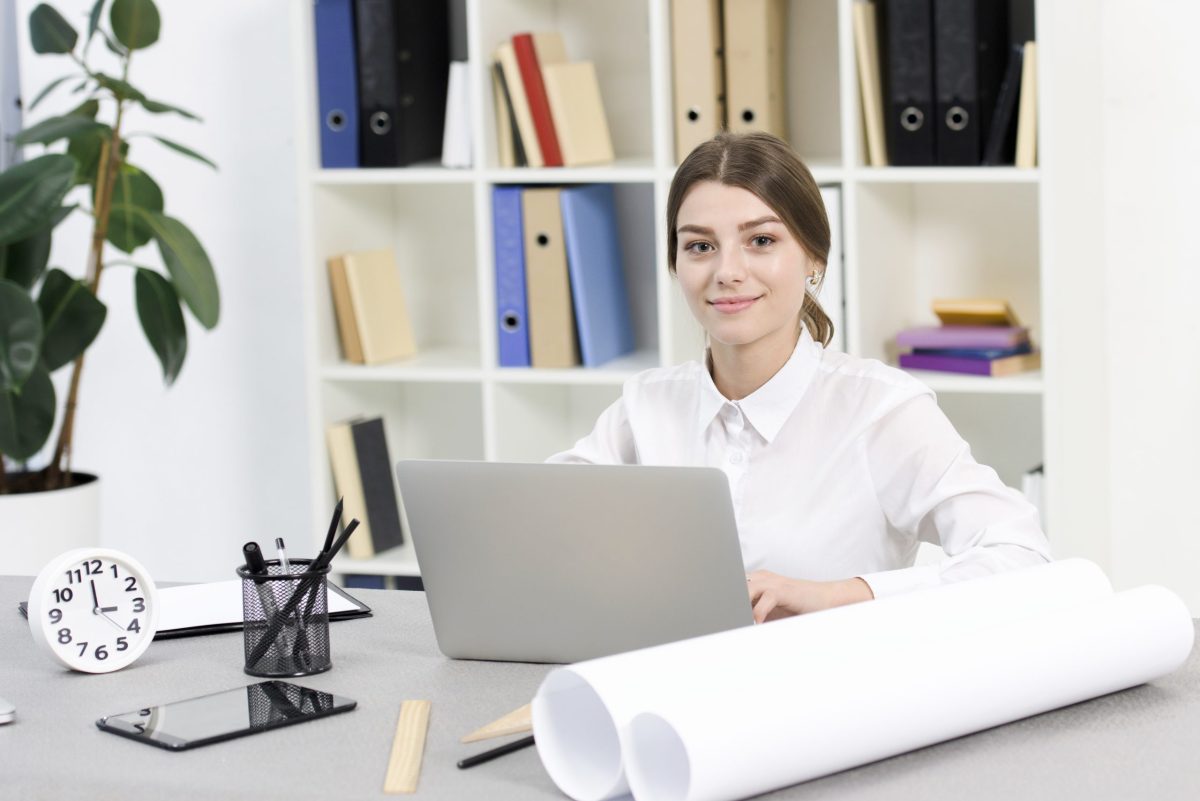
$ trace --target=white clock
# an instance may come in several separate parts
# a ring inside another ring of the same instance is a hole
[[[53,558],[41,571],[33,584],[28,605],[28,620],[35,642],[61,663],[75,670],[91,673],[111,672],[129,665],[145,651],[154,637],[158,616],[156,588],[147,571],[137,560],[117,550],[102,548],[79,548]]]

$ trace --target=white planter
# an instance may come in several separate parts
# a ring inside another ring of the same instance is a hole
[[[36,575],[51,558],[69,549],[100,545],[100,481],[87,475],[93,480],[68,488],[44,492],[0,495],[0,575]]]

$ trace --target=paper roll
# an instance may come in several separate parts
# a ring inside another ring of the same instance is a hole
[[[1070,607],[891,652],[886,660],[867,659],[829,669],[817,666],[800,681],[774,678],[770,681],[714,687],[702,705],[674,693],[660,699],[655,711],[635,715],[622,737],[631,790],[637,801],[715,801],[748,797],[1144,683],[1174,671],[1188,658],[1195,633],[1188,608],[1177,596],[1162,587],[1148,586]]]
[[[623,765],[621,737],[630,721],[638,714],[657,711],[668,696],[710,710],[714,696],[733,697],[738,689],[759,688],[763,708],[745,708],[739,713],[753,719],[770,711],[777,688],[810,680],[871,659],[885,658],[890,651],[911,648],[1113,595],[1103,571],[1086,560],[1072,559],[893,597],[584,662],[550,672],[533,700],[533,721],[539,755],[549,775],[562,791],[578,801],[602,801],[630,791]],[[931,675],[938,675],[942,668],[932,661],[924,665]]]

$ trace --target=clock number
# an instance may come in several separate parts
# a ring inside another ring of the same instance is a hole
[[[114,578],[118,578],[118,569],[116,564],[112,564],[110,567],[112,571]]]
[[[127,642],[126,637],[122,636],[117,638],[117,642],[116,651],[122,651],[127,650],[128,646]]]
[[[71,601],[74,592],[69,588],[55,589],[53,590],[57,603],[65,603]]]
[[[58,631],[58,642],[61,644],[69,644],[71,641],[71,633],[69,628],[63,628]]]
[[[62,618],[62,611],[58,609],[52,609],[49,611],[50,623],[56,624],[60,622]]]
[[[83,562],[85,572],[89,575],[94,575],[102,572],[102,565],[101,561],[97,559]]]
[[[95,655],[96,659],[102,661],[107,659],[109,655],[107,650],[104,645],[99,645],[95,651]]]
[[[125,591],[128,592],[137,592],[136,582],[136,578],[132,576],[128,576],[126,579],[127,585]]]
[[[81,569],[78,568],[66,571],[65,574],[68,578],[70,584],[74,584],[77,581],[82,583],[82,573]]]
[[[80,641],[76,643],[80,648],[80,656],[82,657],[86,651],[88,645],[88,641]]]
[[[141,630],[139,622],[137,618],[134,618],[131,622],[127,628],[127,631],[140,632]]]
[[[134,605],[133,611],[136,613],[144,612],[145,608],[144,598],[140,597],[135,597],[137,598],[133,599]]]

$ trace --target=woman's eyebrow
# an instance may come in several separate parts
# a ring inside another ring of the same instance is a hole
[[[742,223],[738,226],[738,230],[741,231],[757,227],[764,224],[771,223],[775,223],[782,224],[780,220],[774,216],[766,216]]]
[[[742,231],[770,223],[783,224],[776,216],[766,216],[739,224],[738,230]],[[711,228],[694,224],[686,224],[677,227],[677,234],[688,232],[704,235],[711,235],[715,232]]]

